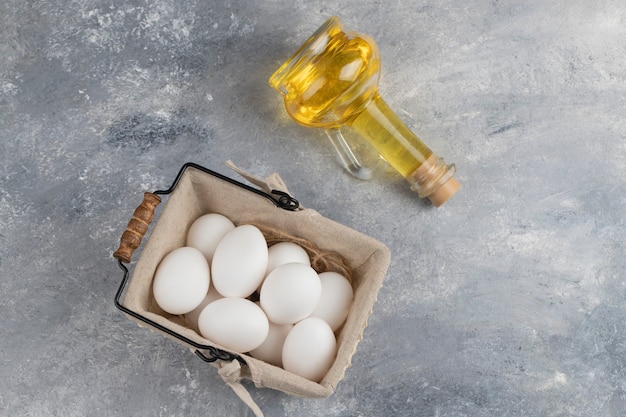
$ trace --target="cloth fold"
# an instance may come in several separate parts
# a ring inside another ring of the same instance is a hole
[[[252,398],[250,394],[241,382],[242,376],[241,377],[242,370],[240,362],[237,360],[232,360],[231,362],[221,361],[217,362],[218,372],[222,379],[248,407],[252,410],[256,417],[263,417],[263,414],[261,410]]]
[[[271,195],[272,190],[276,190],[284,192],[290,195],[289,191],[286,185],[282,179],[277,173],[273,173],[266,177],[262,178],[255,176],[245,171],[238,167],[230,160],[226,161],[226,165],[231,169],[267,193]]]

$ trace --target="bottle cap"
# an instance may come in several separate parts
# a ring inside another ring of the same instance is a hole
[[[451,177],[436,190],[432,194],[428,195],[429,200],[437,207],[441,206],[461,188],[461,184],[453,177]]]

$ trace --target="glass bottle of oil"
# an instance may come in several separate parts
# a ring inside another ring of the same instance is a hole
[[[363,178],[368,175],[367,170],[358,160],[341,134],[341,126],[348,126],[365,138],[390,165],[394,168],[411,184],[411,188],[421,197],[427,197],[437,206],[444,204],[461,186],[453,176],[455,169],[454,165],[447,165],[439,158],[414,134],[404,124],[387,105],[378,92],[378,82],[380,74],[380,59],[378,50],[373,40],[365,35],[346,31],[338,17],[331,17],[300,47],[298,51],[273,74],[269,81],[270,85],[279,91],[283,97],[286,109],[291,118],[303,126],[325,129],[328,136],[348,170],[357,177]]]

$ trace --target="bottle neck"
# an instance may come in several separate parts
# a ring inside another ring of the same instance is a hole
[[[426,161],[432,152],[394,113],[378,93],[363,110],[352,118],[348,124],[371,144],[378,152],[380,156],[384,159],[404,177],[408,177]]]
[[[454,179],[455,165],[446,165],[444,161],[433,153],[396,115],[383,100],[381,96],[377,94],[369,104],[349,122],[350,126],[364,137],[392,167],[396,169],[411,185],[412,190],[417,192],[421,198],[428,197],[437,207],[446,201],[460,188],[460,184]]]

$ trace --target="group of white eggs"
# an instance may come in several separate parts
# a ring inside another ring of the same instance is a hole
[[[353,299],[353,289],[347,278],[336,272],[317,273],[312,267],[308,252],[293,242],[280,242],[268,247],[265,237],[257,227],[247,224],[235,226],[230,219],[220,214],[211,213],[199,217],[191,226],[187,235],[186,246],[175,249],[164,257],[157,268],[153,283],[153,293],[156,303],[167,313],[184,316],[186,323],[209,340],[235,352],[244,353],[318,383],[333,363],[337,350],[335,333],[345,321]],[[254,302],[247,298],[257,291],[261,300]]]

